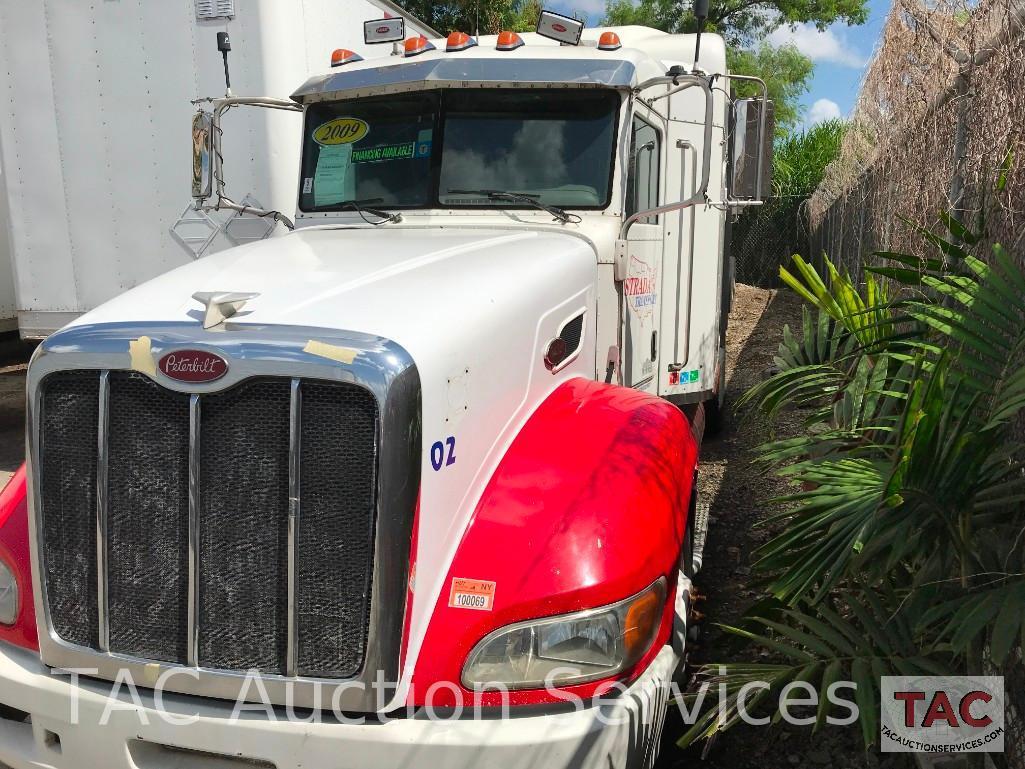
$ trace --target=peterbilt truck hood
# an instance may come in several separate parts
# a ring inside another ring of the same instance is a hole
[[[194,323],[199,331],[204,309],[192,296],[195,292],[222,291],[258,293],[229,322],[234,333],[243,333],[247,325],[334,329],[382,336],[405,348],[417,367],[422,389],[422,442],[420,504],[415,586],[403,683],[407,683],[451,560],[487,482],[522,425],[553,390],[571,377],[595,378],[595,317],[596,253],[587,240],[553,230],[383,227],[372,229],[303,228],[285,236],[216,253],[139,286],[78,319],[73,325],[124,324],[137,333],[149,323]],[[546,348],[569,320],[585,313],[580,355],[554,374],[543,363]],[[451,459],[438,468],[431,460],[431,447],[441,443]],[[217,347],[216,328],[203,343]],[[405,696],[401,685],[395,701]]]
[[[200,306],[190,296],[197,291],[242,291],[259,293],[232,322],[239,323],[300,325],[355,330],[390,337],[396,342],[423,327],[422,321],[452,317],[459,323],[481,321],[474,311],[500,312],[502,304],[516,305],[518,296],[557,286],[573,263],[593,276],[594,253],[582,239],[553,232],[491,229],[383,228],[373,230],[312,228],[297,230],[289,235],[223,251],[177,269],[125,293],[77,319],[72,325],[133,321],[189,321]]]

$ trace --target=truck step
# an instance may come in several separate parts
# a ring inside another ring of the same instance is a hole
[[[694,573],[698,573],[701,568],[703,560],[703,555],[708,533],[710,513],[710,505],[699,498],[696,504],[695,513],[694,542],[693,558],[694,560]]]

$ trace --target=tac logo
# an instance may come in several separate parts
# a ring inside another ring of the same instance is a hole
[[[886,752],[926,752],[949,753],[972,752],[1002,752],[1004,748],[1004,697],[1003,678],[998,676],[960,677],[925,676],[921,677],[881,677],[881,751]]]

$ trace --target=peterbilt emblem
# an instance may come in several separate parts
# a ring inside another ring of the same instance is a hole
[[[180,381],[192,383],[204,383],[218,380],[227,373],[228,365],[225,359],[214,353],[201,350],[177,350],[163,355],[158,362],[158,369],[167,377]]]

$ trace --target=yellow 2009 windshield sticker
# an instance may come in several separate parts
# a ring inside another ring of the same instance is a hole
[[[356,143],[366,137],[369,132],[369,125],[361,119],[352,117],[339,117],[318,126],[313,132],[313,140],[321,145],[330,146]]]

